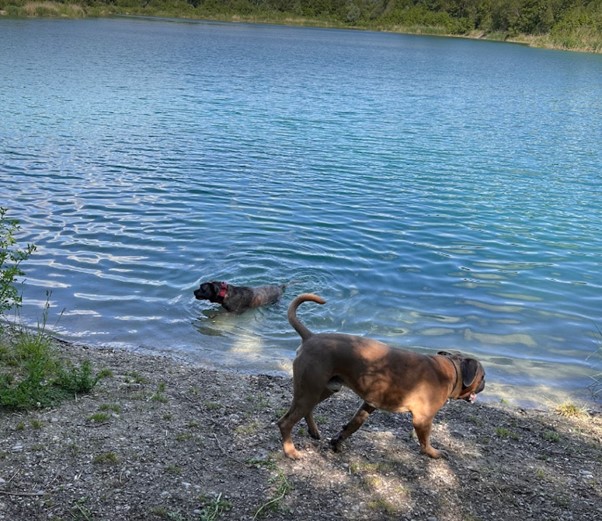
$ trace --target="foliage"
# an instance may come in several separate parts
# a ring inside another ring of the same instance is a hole
[[[45,332],[45,327],[48,307],[47,305],[42,324],[34,331],[20,330],[14,325],[8,335],[5,327],[0,323],[0,389],[0,408],[17,409],[52,406],[67,396],[90,392],[102,375],[94,375],[89,362],[83,362],[79,368],[68,362],[61,362],[54,352],[52,339]],[[15,237],[20,228],[16,219],[9,219],[5,208],[0,207],[0,315],[21,305],[22,299],[15,284],[18,277],[24,274],[20,266],[35,250],[35,246],[30,244],[20,248]]]
[[[564,48],[578,48],[583,47],[583,42],[588,42],[587,50],[598,52],[602,52],[602,3],[591,2],[587,5],[578,6],[567,10],[562,18],[557,21],[551,29],[550,34],[552,40],[556,46]]]
[[[65,392],[72,395],[90,393],[100,378],[100,375],[93,375],[92,368],[90,361],[86,360],[78,367],[69,362],[65,363],[65,365],[58,368],[56,381],[56,385]]]
[[[561,416],[568,418],[585,416],[587,413],[583,408],[573,403],[569,402],[566,402],[559,405],[555,408],[555,412]]]
[[[55,341],[46,333],[46,324],[49,305],[47,302],[42,323],[34,330],[25,329],[15,324],[11,324],[10,328],[5,328],[0,336],[0,409],[25,410],[34,408],[54,406],[66,398],[90,392],[100,379],[108,375],[104,370],[94,375],[90,361],[84,361],[79,367],[68,361],[61,360],[57,354]]]
[[[467,35],[522,41],[537,45],[602,52],[602,2],[598,0],[58,0],[52,1],[0,0],[0,13],[10,16],[39,16],[62,17],[101,16],[120,14],[268,22],[353,27],[381,30],[438,34]]]
[[[22,300],[15,283],[18,277],[24,275],[20,268],[21,263],[29,257],[35,250],[35,246],[30,244],[24,247],[19,246],[15,237],[20,228],[17,220],[8,218],[7,215],[7,209],[0,207],[0,316],[12,309],[21,305]]]
[[[11,335],[3,337],[0,347],[0,408],[15,410],[24,410],[39,407],[47,407],[55,405],[67,397],[90,392],[105,373],[94,374],[90,362],[86,360],[78,367],[69,362],[62,361],[56,353],[53,341],[41,328],[35,331],[13,331]]]
[[[264,516],[271,511],[276,511],[279,509],[282,502],[292,489],[291,485],[282,471],[278,471],[277,473],[271,480],[276,489],[271,498],[257,509],[253,517],[253,521]]]
[[[230,502],[222,497],[221,493],[212,498],[204,498],[204,504],[199,517],[199,521],[214,521],[219,518],[222,513],[231,510],[232,506]]]

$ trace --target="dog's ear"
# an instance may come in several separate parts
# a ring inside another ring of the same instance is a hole
[[[210,290],[212,298],[214,298],[218,296],[220,292],[220,290],[221,282],[217,281],[213,281],[210,283]]]
[[[459,351],[455,350],[456,351],[440,351],[436,354],[452,358],[462,358],[463,354]]]
[[[473,383],[477,375],[479,368],[479,363],[476,359],[472,358],[464,358],[461,363],[461,370],[463,382],[463,386],[466,388],[470,387]]]

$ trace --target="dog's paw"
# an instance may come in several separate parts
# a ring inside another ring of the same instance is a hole
[[[446,451],[436,449],[431,446],[431,447],[426,448],[421,450],[422,453],[425,454],[431,458],[436,459],[448,459],[449,457]]]
[[[329,442],[330,447],[333,451],[334,452],[340,452],[341,446],[341,440],[335,437],[336,438],[332,438]]]
[[[290,459],[295,461],[299,460],[303,458],[303,454],[297,450],[296,449],[292,449],[292,450],[285,451],[285,456]]]
[[[306,421],[308,428],[308,432],[311,438],[318,440],[320,439],[320,433],[318,428],[313,418],[313,416],[311,413],[306,417]]]
[[[287,456],[288,458],[294,461],[298,461],[300,460],[304,457],[302,453],[298,451],[293,452],[295,453],[287,454]]]
[[[449,453],[447,451],[443,450],[439,450],[440,458],[448,460],[449,458]]]

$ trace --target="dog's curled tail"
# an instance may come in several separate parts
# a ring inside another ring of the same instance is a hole
[[[324,304],[327,302],[317,295],[309,293],[305,293],[296,297],[289,306],[288,313],[288,319],[290,324],[294,328],[304,341],[314,334],[304,325],[300,321],[296,315],[296,311],[300,304],[307,301],[312,301],[320,304]]]

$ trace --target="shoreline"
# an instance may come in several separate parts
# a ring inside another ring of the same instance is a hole
[[[485,392],[477,400],[486,405],[501,405],[528,410],[551,411],[564,405],[573,405],[579,409],[602,414],[602,393],[598,397],[594,388],[602,386],[602,381],[595,380],[589,375],[583,375],[583,380],[591,379],[591,384],[567,389],[557,385],[538,383],[531,385],[522,385],[504,381],[504,376],[511,376],[505,373],[494,379],[488,376]],[[262,377],[292,380],[292,363],[295,354],[278,364],[279,368],[270,369],[258,367],[242,368],[237,365],[224,365],[202,356],[193,356],[192,351],[184,350],[169,350],[151,347],[128,345],[105,345],[97,343],[87,344],[78,340],[64,338],[59,334],[47,331],[54,344],[65,347],[71,350],[79,350],[85,353],[103,352],[107,351],[127,355],[164,359],[181,366],[243,377]],[[412,351],[413,347],[393,345],[391,346]],[[423,354],[435,354],[435,350],[423,350]],[[19,325],[34,332],[36,327]],[[487,372],[487,359],[481,359]]]
[[[560,387],[540,383],[528,386],[502,382],[488,377],[486,388],[483,395],[479,395],[479,402],[489,405],[503,404],[510,407],[543,411],[550,411],[562,405],[570,404],[582,409],[602,414],[602,397],[596,397],[593,387],[597,385],[594,380],[590,385],[566,389]],[[184,350],[176,351],[163,350],[140,346],[112,346],[87,344],[62,338],[51,333],[52,337],[55,342],[88,352],[95,350],[121,352],[138,356],[166,358],[176,364],[191,367],[195,367],[205,370],[247,377],[256,377],[260,376],[292,380],[292,365],[294,353],[291,353],[291,358],[279,364],[280,368],[269,370],[258,368],[250,368],[242,369],[237,366],[224,366],[203,357],[191,357],[190,353]],[[412,346],[397,346],[393,343],[392,346],[412,351]],[[480,360],[484,363],[487,371],[487,361]],[[435,354],[435,349],[429,354]],[[584,375],[584,381],[589,377]],[[430,352],[422,351],[425,355]]]
[[[568,416],[555,411],[529,410],[501,404],[450,402],[435,416],[432,444],[448,452],[448,459],[432,460],[420,454],[408,415],[377,412],[344,445],[340,453],[332,453],[326,441],[352,416],[360,401],[347,390],[320,405],[315,415],[324,440],[310,440],[303,424],[293,432],[295,441],[306,457],[296,463],[283,457],[276,421],[290,405],[292,386],[290,378],[206,369],[176,361],[171,357],[88,347],[61,342],[57,346],[59,357],[77,363],[90,359],[95,372],[108,368],[112,376],[101,380],[89,395],[79,396],[56,407],[28,412],[0,412],[0,519],[85,519],[104,520],[293,519],[300,521],[327,519],[371,520],[437,520],[494,519],[588,520],[602,513],[602,415],[596,410]]]
[[[13,13],[6,10],[0,10],[0,19],[85,19],[124,18],[188,22],[206,22],[277,25],[283,26],[380,32],[392,34],[463,39],[520,45],[538,49],[595,54],[602,54],[602,48],[593,48],[593,44],[569,46],[553,43],[549,34],[538,35],[528,34],[520,34],[513,36],[495,33],[491,34],[478,30],[462,34],[446,33],[436,26],[409,26],[347,25],[327,20],[298,18],[287,16],[274,18],[251,15],[195,16],[193,12],[175,13],[159,11],[153,12],[125,10],[107,6],[98,10],[91,7],[85,8],[78,4],[63,4],[52,1],[43,1],[39,2],[29,2]]]

